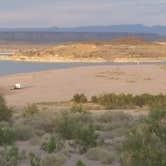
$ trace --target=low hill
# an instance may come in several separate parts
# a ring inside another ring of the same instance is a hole
[[[15,54],[9,57],[15,60],[36,61],[62,62],[74,61],[83,62],[81,61],[92,62],[125,62],[123,61],[127,62],[134,61],[132,62],[145,61],[161,61],[166,60],[166,56],[165,49],[166,51],[166,46],[164,43],[154,42],[147,41],[141,38],[133,37],[127,37],[129,38],[124,38],[116,40],[108,41],[97,41],[81,42],[77,42],[62,44],[60,44],[53,46],[45,48],[40,48],[20,49],[14,53]]]

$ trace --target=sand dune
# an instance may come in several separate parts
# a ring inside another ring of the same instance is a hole
[[[8,89],[9,93],[6,93],[5,97],[9,105],[24,105],[28,103],[40,102],[61,101],[68,100],[72,98],[75,93],[84,93],[89,97],[93,95],[112,92],[119,93],[130,93],[137,94],[148,93],[155,94],[162,93],[166,93],[166,70],[165,66],[157,65],[126,65],[124,66],[106,66],[84,67],[66,69],[47,71],[34,73],[22,74],[13,75],[0,77],[0,85],[1,89]],[[9,90],[11,86],[20,81],[24,88],[20,90],[14,91]]]

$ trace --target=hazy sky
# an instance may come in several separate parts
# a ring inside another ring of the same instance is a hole
[[[42,27],[55,26],[64,27],[91,25],[102,25],[125,24],[134,24],[157,25],[166,25],[166,0],[0,0],[0,27]]]

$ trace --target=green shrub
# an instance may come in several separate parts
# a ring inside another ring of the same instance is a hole
[[[132,95],[128,95],[120,94],[119,95],[113,94],[104,94],[106,95],[102,95],[98,97],[97,98],[97,102],[102,105],[103,105],[107,108],[109,109],[120,108],[124,108],[133,107],[132,99]]]
[[[109,93],[111,94],[106,94],[98,96],[93,96],[91,99],[92,102],[100,104],[104,106],[109,109],[124,108],[130,108],[139,107],[148,106],[152,107],[157,106],[166,106],[166,95],[158,94],[160,95],[154,95],[146,94],[138,95],[134,96],[130,94],[119,94]]]
[[[30,104],[32,105],[27,105],[24,109],[23,116],[26,117],[31,117],[35,115],[35,114],[39,112],[39,111],[38,107],[34,104]]]
[[[75,113],[79,113],[86,112],[82,105],[80,104],[74,104],[71,109],[71,112]]]
[[[93,103],[97,103],[98,101],[98,100],[97,96],[92,96],[91,99],[92,104]]]
[[[78,128],[81,124],[80,125],[80,121],[78,121],[78,119],[75,115],[71,113],[71,114],[68,112],[64,112],[60,114],[61,115],[57,117],[56,124],[56,130],[59,134],[60,133],[61,136],[66,139],[73,139],[75,137],[76,133],[75,133]]]
[[[16,137],[17,140],[24,141],[28,140],[33,137],[33,129],[28,126],[27,126],[23,124],[20,125],[15,127],[15,131]]]
[[[81,147],[82,150],[86,151],[87,149],[88,148],[96,146],[97,135],[96,135],[94,127],[92,123],[92,121],[86,122],[85,118],[87,119],[85,114],[79,113],[65,112],[61,114],[56,121],[56,131],[65,139],[71,140],[75,140]]]
[[[16,134],[14,129],[9,127],[1,127],[0,125],[0,145],[10,145],[14,143],[16,139]]]
[[[86,165],[82,160],[78,160],[76,164],[76,166],[86,166]]]
[[[127,166],[134,166],[132,165],[138,166],[142,165],[149,166],[158,166],[156,165],[165,166],[166,164],[166,113],[166,109],[164,108],[159,108],[157,109],[153,109],[152,111],[146,120],[135,128],[130,131],[126,141],[123,146],[122,153],[121,162],[122,160],[122,165]]]
[[[86,103],[88,101],[87,97],[83,94],[76,94],[74,95],[72,100],[77,103]]]
[[[0,165],[3,166],[18,166],[18,162],[23,159],[23,157],[19,152],[18,148],[15,146],[11,146],[13,147],[6,147],[1,149],[0,152]]]
[[[0,121],[6,121],[10,120],[10,119],[12,115],[12,110],[9,108],[8,108],[4,99],[1,95],[0,98]]]
[[[30,165],[33,166],[41,166],[41,162],[42,163],[40,158],[36,155],[34,153],[30,153],[29,155],[30,159]]]
[[[82,125],[80,129],[77,129],[76,134],[76,139],[75,137],[76,141],[81,145],[80,149],[82,153],[83,152],[88,151],[86,150],[92,147],[95,147],[97,144],[96,139],[97,141],[97,135],[95,134],[95,130],[93,126],[91,125]]]
[[[47,142],[44,142],[42,145],[42,149],[47,152],[50,153],[56,152],[55,151],[57,148],[57,141],[55,137],[56,136],[51,135]]]

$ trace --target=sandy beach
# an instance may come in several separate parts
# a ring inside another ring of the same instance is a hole
[[[96,95],[104,93],[112,93],[110,92],[119,93],[129,93],[136,94],[149,93],[151,94],[166,93],[166,66],[162,65],[126,65],[122,66],[103,66],[83,67],[55,70],[41,72],[3,76],[0,77],[0,90],[3,90],[7,103],[11,106],[25,105],[29,103],[43,102],[47,102],[62,101],[70,100],[74,94],[79,93],[83,93],[89,97],[93,95]],[[24,88],[20,90],[10,91],[11,86],[19,82]]]

